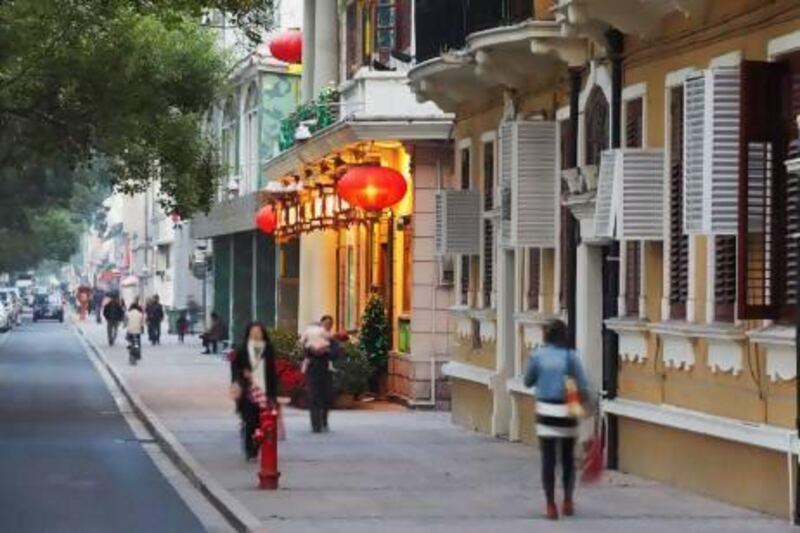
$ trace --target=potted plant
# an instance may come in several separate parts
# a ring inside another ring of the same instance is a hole
[[[305,387],[305,377],[297,364],[287,359],[276,359],[276,371],[278,379],[278,395],[290,398],[291,405],[303,408],[307,407],[307,397]]]
[[[339,358],[335,361],[334,388],[337,395],[333,406],[340,408],[348,408],[353,406],[357,398],[368,390],[369,382],[373,372],[373,368],[370,362],[358,345],[349,342],[342,344]]]
[[[359,347],[362,352],[367,358],[372,366],[373,372],[370,380],[372,389],[378,393],[382,392],[380,383],[386,379],[390,347],[389,326],[384,299],[378,292],[373,292],[365,308],[358,337]]]

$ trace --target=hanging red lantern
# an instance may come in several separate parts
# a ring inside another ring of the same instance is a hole
[[[393,169],[373,164],[364,165],[352,166],[338,183],[337,188],[337,194],[351,205],[359,207],[367,211],[378,212],[394,205],[401,201],[407,192],[407,182],[401,173]]]
[[[277,215],[273,206],[271,205],[266,205],[260,209],[256,215],[255,220],[256,226],[262,231],[267,234],[273,234],[277,227]]]
[[[271,40],[269,44],[270,51],[274,57],[287,63],[293,63],[298,64],[302,62],[302,50],[303,42],[301,29],[289,29],[283,31]]]

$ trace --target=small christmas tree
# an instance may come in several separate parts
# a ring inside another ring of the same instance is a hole
[[[381,371],[387,367],[390,347],[389,328],[384,301],[380,294],[373,292],[364,311],[359,336],[359,347],[369,360],[375,370]]]

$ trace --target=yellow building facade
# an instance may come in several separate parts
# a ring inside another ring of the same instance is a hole
[[[432,101],[455,115],[452,179],[440,207],[443,224],[451,219],[474,233],[439,228],[440,254],[455,263],[455,304],[451,309],[450,362],[443,368],[451,381],[453,420],[478,431],[534,443],[534,393],[522,387],[521,376],[531,349],[541,342],[543,322],[556,316],[571,321],[576,347],[602,400],[609,436],[609,466],[683,487],[744,506],[788,517],[793,512],[797,458],[795,332],[791,309],[797,298],[791,276],[795,251],[787,232],[796,215],[793,193],[794,181],[781,170],[789,139],[798,137],[793,117],[800,113],[797,54],[800,49],[800,5],[790,1],[689,0],[681,2],[564,0],[532,3],[528,9],[478,21],[452,42],[431,43],[409,76],[419,99]],[[476,219],[456,218],[447,208],[478,196]],[[769,137],[750,114],[767,116],[780,136]],[[741,105],[768,91],[780,96],[774,104]],[[775,87],[753,82],[758,68],[773,75]],[[477,236],[472,247],[457,240]]]

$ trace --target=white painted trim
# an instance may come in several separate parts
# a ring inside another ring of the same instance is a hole
[[[741,50],[735,50],[719,56],[714,57],[709,63],[709,68],[728,67],[735,67],[740,65],[743,59]]]
[[[622,101],[624,102],[637,99],[638,98],[644,98],[646,94],[647,90],[647,86],[646,82],[641,82],[636,84],[635,84],[624,87],[622,91]]]
[[[458,151],[460,151],[464,149],[471,149],[472,147],[472,137],[465,137],[463,138],[458,140],[457,145],[456,147]]]
[[[639,292],[639,313],[638,315],[641,320],[647,320],[647,315],[646,303],[647,301],[647,280],[648,272],[646,266],[647,250],[645,249],[647,245],[647,241],[639,241],[639,254],[640,272],[639,281],[640,285]]]
[[[684,68],[675,70],[667,73],[665,77],[665,88],[670,89],[679,85],[682,85],[688,77],[699,71],[696,67],[686,67]]]
[[[497,138],[497,131],[498,130],[494,129],[482,133],[480,137],[481,143],[491,142],[495,142]]]
[[[711,324],[715,322],[716,316],[715,294],[716,292],[716,240],[715,235],[707,235],[706,258],[706,300],[705,304],[706,308],[705,319],[706,323]]]
[[[769,60],[773,61],[782,55],[799,50],[800,50],[800,29],[791,33],[769,40],[767,46],[767,55]]]
[[[568,120],[570,116],[570,110],[569,106],[563,106],[556,111],[556,120],[559,121]]]
[[[442,366],[442,373],[448,377],[468,381],[486,386],[487,388],[491,388],[491,385],[496,375],[494,371],[466,363],[455,361],[449,361]]]
[[[661,405],[623,399],[602,401],[604,412],[652,424],[709,436],[725,440],[781,452],[796,452],[798,448],[794,430],[758,423],[748,422],[727,417],[712,415],[698,411],[662,404]]]
[[[522,376],[511,378],[506,381],[506,385],[508,392],[528,396],[535,398],[535,388],[529,388],[524,385]]]
[[[697,264],[697,238],[693,235],[688,235],[687,277],[688,291],[686,305],[686,320],[689,322],[694,322],[696,318],[696,308],[695,306],[697,294],[696,277],[698,265]]]

